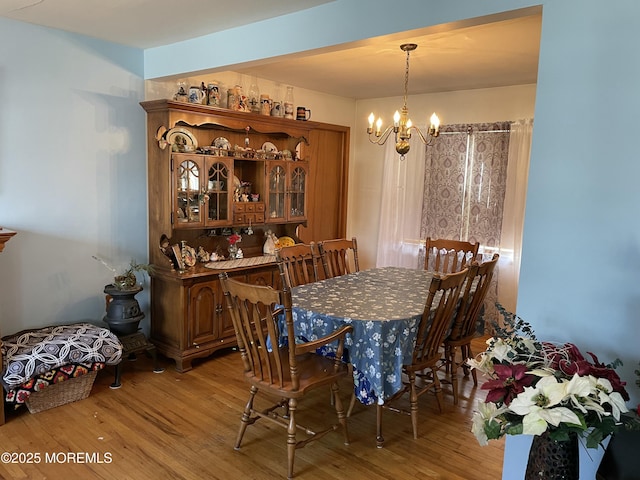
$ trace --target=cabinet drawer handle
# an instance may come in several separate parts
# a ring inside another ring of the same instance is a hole
[[[216,308],[215,310],[217,314],[222,314],[223,310],[223,308],[221,304],[217,304]]]

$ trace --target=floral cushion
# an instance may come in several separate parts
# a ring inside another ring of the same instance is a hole
[[[10,391],[36,377],[63,366],[74,364],[90,365],[99,362],[109,365],[115,365],[120,362],[122,354],[122,346],[119,339],[110,330],[86,323],[79,323],[71,325],[61,325],[20,332],[14,335],[3,338],[2,352],[4,369],[1,380],[5,390]]]

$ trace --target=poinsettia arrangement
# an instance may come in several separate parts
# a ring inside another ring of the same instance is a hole
[[[613,369],[621,363],[618,359],[613,365],[602,364],[594,354],[589,352],[589,361],[573,343],[558,344],[538,341],[530,325],[514,314],[507,312],[502,306],[497,305],[505,320],[505,327],[496,327],[496,335],[487,341],[488,348],[475,359],[469,359],[468,364],[490,378],[481,386],[488,391],[485,401],[478,403],[478,410],[474,415],[472,430],[481,445],[486,445],[490,439],[498,439],[505,435],[526,434],[539,435],[546,432],[555,440],[567,440],[571,432],[586,437],[587,448],[595,448],[608,436],[624,425],[624,415],[628,410],[625,403],[629,398],[625,385]]]

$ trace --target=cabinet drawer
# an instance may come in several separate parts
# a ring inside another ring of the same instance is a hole
[[[233,220],[233,225],[247,225],[251,223],[252,225],[257,224],[263,224],[265,221],[264,213],[234,213]]]
[[[263,213],[265,210],[265,202],[234,202],[233,209],[234,213],[250,213],[259,212]]]

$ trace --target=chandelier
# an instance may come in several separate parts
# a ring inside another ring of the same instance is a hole
[[[399,47],[406,53],[406,64],[404,88],[403,106],[400,112],[396,111],[393,118],[393,125],[389,125],[383,132],[381,131],[382,123],[380,116],[374,126],[375,117],[372,112],[368,118],[369,124],[367,131],[369,137],[369,141],[378,145],[384,145],[392,132],[394,133],[396,150],[400,155],[400,159],[403,160],[406,153],[411,149],[408,141],[411,137],[411,131],[416,132],[423,143],[428,146],[433,144],[433,142],[439,134],[439,126],[440,122],[438,117],[434,112],[430,119],[430,125],[426,135],[417,127],[413,125],[408,116],[407,100],[408,90],[409,68],[409,60],[410,52],[416,49],[418,45],[409,43],[410,44],[403,44]]]

